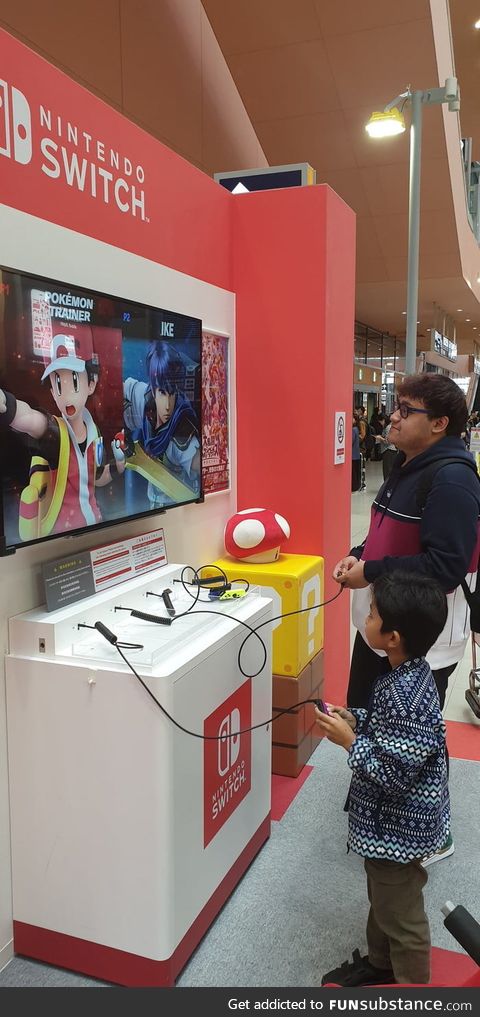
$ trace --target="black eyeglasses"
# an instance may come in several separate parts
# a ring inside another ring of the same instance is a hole
[[[428,416],[429,411],[425,409],[416,408],[412,406],[405,402],[396,403],[394,407],[394,412],[399,412],[400,416],[405,420],[410,414],[415,413],[427,414]]]

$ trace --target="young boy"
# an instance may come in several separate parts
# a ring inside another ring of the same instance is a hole
[[[345,963],[324,975],[322,982],[347,986],[400,983],[426,984],[430,977],[430,936],[422,892],[428,877],[421,861],[445,843],[451,825],[445,753],[445,727],[439,705],[438,693],[429,666],[424,658],[446,623],[447,611],[446,596],[434,579],[398,571],[383,575],[374,582],[370,610],[366,620],[366,637],[373,650],[385,650],[392,670],[375,680],[368,709],[351,709],[329,706],[329,715],[316,710],[316,722],[328,739],[346,749],[352,777],[346,808],[348,812],[348,847],[364,858],[370,908],[366,933],[369,954],[363,957],[355,949],[352,963]]]

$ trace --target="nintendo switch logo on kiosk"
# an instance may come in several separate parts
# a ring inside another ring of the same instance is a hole
[[[251,680],[247,681],[204,720],[204,735],[213,739],[204,743],[204,848],[210,843],[224,824],[247,795],[251,787],[251,732],[244,730],[251,726]]]

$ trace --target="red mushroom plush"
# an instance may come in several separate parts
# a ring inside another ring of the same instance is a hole
[[[256,563],[263,563],[276,561],[280,552],[280,544],[290,536],[290,528],[288,522],[280,515],[269,509],[257,508],[252,508],[236,512],[227,522],[224,534],[224,541],[226,550],[231,556],[244,561]]]

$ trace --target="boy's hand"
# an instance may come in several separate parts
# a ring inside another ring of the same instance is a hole
[[[356,739],[350,724],[336,713],[328,715],[321,712],[315,706],[315,713],[316,723],[326,737],[335,744],[339,745],[347,750],[349,749]]]
[[[347,709],[343,707],[326,704],[328,708],[329,714],[336,714],[348,723],[352,730],[355,731],[357,723],[356,719],[352,713]]]

